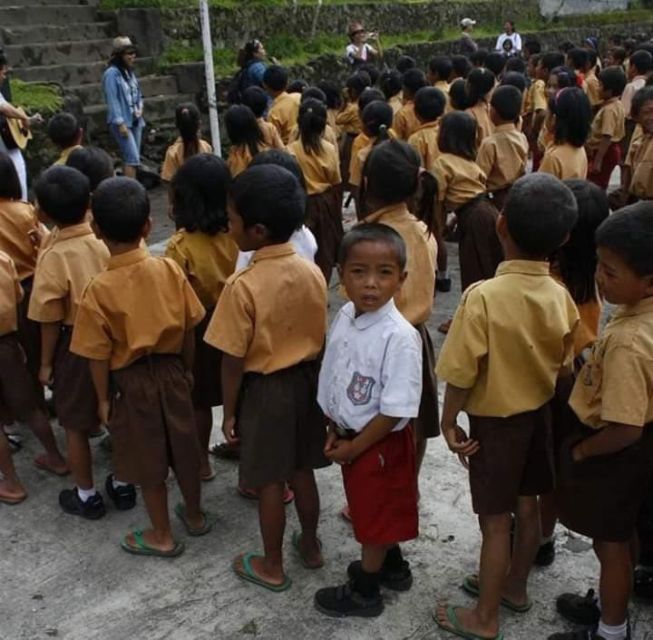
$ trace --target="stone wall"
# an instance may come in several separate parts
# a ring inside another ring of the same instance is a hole
[[[631,2],[628,0],[540,0],[540,7],[542,15],[546,16],[557,15],[580,15],[588,13],[601,13],[606,11],[627,10]]]
[[[211,21],[215,47],[240,45],[255,37],[264,38],[273,34],[286,32],[298,36],[311,33],[317,13],[317,32],[345,35],[349,24],[354,20],[363,22],[368,28],[389,34],[430,30],[435,31],[455,25],[464,17],[472,17],[481,24],[496,24],[507,18],[518,19],[533,19],[539,16],[539,0],[468,0],[462,1],[434,0],[427,2],[392,4],[365,4],[353,2],[345,5],[327,5],[320,8],[316,5],[298,5],[295,10],[289,7],[270,6],[225,8],[211,8]],[[194,9],[162,9],[162,23],[166,35],[177,40],[197,41],[200,32],[198,12]]]

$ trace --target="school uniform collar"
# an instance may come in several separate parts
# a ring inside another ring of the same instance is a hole
[[[389,315],[396,311],[396,307],[394,299],[390,299],[387,303],[374,312],[364,313],[356,317],[355,312],[355,307],[353,302],[347,303],[343,308],[343,314],[349,318],[351,324],[359,331],[363,331],[371,327],[379,322]]]
[[[653,296],[645,298],[638,303],[632,306],[622,305],[618,306],[613,315],[613,320],[622,317],[630,317],[644,314],[653,313]]]
[[[279,102],[283,100],[290,95],[287,91],[284,91],[274,98],[273,103],[273,104],[277,104]]]
[[[515,131],[517,126],[513,123],[506,123],[501,125],[495,126],[494,131],[495,133],[506,132]]]
[[[498,276],[509,274],[519,274],[539,276],[550,276],[550,265],[548,261],[514,260],[508,260],[499,264],[495,275]]]
[[[150,257],[150,253],[147,247],[143,247],[142,246],[128,252],[110,257],[107,267],[107,270],[111,270],[133,265],[137,263],[145,260]]]
[[[276,244],[263,247],[255,252],[252,258],[252,264],[262,260],[283,257],[295,254],[294,246],[289,242]]]
[[[396,219],[411,215],[406,204],[404,203],[399,203],[384,207],[367,216],[363,221],[365,223],[379,222],[384,218],[392,218]]]
[[[620,97],[616,96],[613,96],[613,97],[603,102],[603,106],[606,106],[613,103],[620,102]]]
[[[434,121],[426,122],[425,122],[418,127],[417,131],[420,131],[430,129],[435,129],[439,128],[440,124],[439,120]]]
[[[57,232],[54,238],[56,242],[58,242],[69,239],[88,235],[93,233],[90,223],[86,221],[78,224],[63,228],[56,227]]]

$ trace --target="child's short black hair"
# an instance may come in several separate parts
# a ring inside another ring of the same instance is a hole
[[[361,113],[361,118],[364,130],[367,135],[375,138],[381,136],[383,131],[387,132],[392,126],[394,112],[392,108],[387,102],[377,100],[368,104]]]
[[[489,70],[493,72],[497,78],[503,71],[506,65],[506,57],[502,53],[498,52],[492,52],[487,55],[485,62],[485,67]]]
[[[470,60],[466,56],[458,54],[459,55],[453,55],[451,59],[453,72],[457,77],[465,79],[468,75],[471,70],[472,66]]]
[[[589,100],[582,89],[575,87],[569,87],[559,92],[556,98],[551,101],[550,107],[555,117],[555,139],[557,144],[568,143],[576,147],[583,147],[590,133],[592,118],[592,112]]]
[[[539,60],[539,65],[544,69],[550,72],[557,67],[563,66],[565,62],[565,57],[562,53],[552,52],[542,54]]]
[[[258,153],[259,147],[263,142],[263,135],[258,122],[254,114],[250,108],[242,104],[236,104],[229,107],[225,115],[225,125],[229,139],[233,145],[246,145],[252,157]]]
[[[522,107],[522,93],[514,86],[505,85],[497,87],[493,93],[491,100],[491,105],[503,121],[510,122],[516,122],[519,118]]]
[[[587,49],[582,48],[574,48],[569,50],[566,55],[568,60],[573,68],[578,71],[584,71],[589,63],[589,58]]]
[[[405,72],[402,77],[402,84],[404,91],[404,95],[410,97],[414,96],[421,88],[428,86],[428,83],[425,74],[420,69],[412,68]]]
[[[504,75],[510,72],[516,72],[525,75],[527,70],[526,62],[522,58],[516,57],[510,57],[506,62],[504,70]]]
[[[629,64],[637,71],[638,75],[646,75],[653,67],[653,57],[649,51],[643,49],[639,49],[632,54],[629,59]]]
[[[346,84],[351,99],[357,100],[360,95],[366,88],[371,86],[371,80],[369,74],[363,71],[364,72],[356,72],[347,79]]]
[[[410,56],[406,55],[400,55],[397,60],[395,65],[398,72],[403,74],[407,71],[416,67],[416,63],[415,59]]]
[[[438,145],[441,152],[446,153],[450,153],[471,160],[475,160],[477,151],[476,145],[477,127],[476,120],[469,114],[462,111],[456,111],[448,113],[444,116],[441,122],[438,140]]]
[[[91,192],[94,192],[98,185],[104,180],[113,176],[114,172],[113,161],[107,152],[98,147],[81,147],[72,151],[66,162],[66,166],[76,169],[85,175],[89,180]]]
[[[260,86],[251,86],[243,91],[242,100],[242,104],[250,108],[254,115],[257,119],[263,117],[266,111],[268,104],[268,95]]]
[[[605,90],[610,91],[612,97],[621,97],[627,83],[627,79],[625,74],[621,68],[617,67],[608,67],[599,73],[599,80]]]
[[[523,50],[526,54],[531,55],[537,54],[541,53],[541,45],[538,39],[532,38],[527,38],[523,44]]]
[[[301,103],[309,99],[313,99],[317,100],[326,106],[327,106],[327,98],[325,93],[319,88],[314,86],[306,88],[302,94],[301,99]]]
[[[516,72],[511,71],[504,74],[502,77],[500,84],[502,86],[510,86],[514,87],[518,90],[523,94],[526,89],[526,77],[522,73]]]
[[[653,244],[653,201],[641,201],[617,211],[604,221],[596,232],[596,240],[597,246],[606,248],[620,257],[637,276],[642,277],[653,276],[653,252],[651,248]]]
[[[623,64],[627,56],[626,50],[622,47],[615,47],[610,50],[611,56],[617,61],[621,64]]]
[[[447,103],[447,99],[445,95],[441,90],[434,87],[422,87],[415,95],[414,103],[415,112],[421,121],[430,122],[437,120],[444,112]]]
[[[631,117],[636,120],[639,116],[639,112],[644,104],[649,101],[653,101],[653,86],[645,86],[634,94],[631,106]]]
[[[307,82],[301,79],[296,79],[289,83],[287,89],[288,93],[295,93],[302,94],[305,89],[309,86]]]
[[[82,221],[88,208],[90,196],[90,184],[88,178],[78,170],[65,166],[55,166],[42,173],[34,186],[34,190],[40,209],[57,224],[73,225]]]
[[[368,87],[361,93],[358,99],[358,105],[361,112],[365,109],[365,107],[375,101],[386,101],[384,94],[378,89]]]
[[[358,71],[362,71],[367,73],[370,77],[371,82],[371,86],[376,86],[379,78],[380,73],[377,67],[370,63],[365,63],[358,66]]]
[[[183,228],[188,232],[200,231],[209,235],[214,235],[221,231],[226,232],[229,226],[226,208],[227,194],[231,181],[231,175],[225,162],[220,158],[212,154],[198,154],[184,162],[171,181],[172,213],[178,228]]]
[[[417,191],[419,181],[420,157],[414,148],[402,141],[391,139],[374,146],[367,158],[363,170],[363,174],[366,179],[366,195],[372,195],[385,203],[392,204],[404,201]]]
[[[22,196],[22,189],[19,177],[14,164],[10,156],[6,153],[0,151],[0,198],[12,200],[21,200]]]
[[[379,86],[387,101],[401,92],[402,88],[402,76],[397,70],[391,70],[383,73],[380,78]]]
[[[452,60],[449,56],[439,55],[432,58],[429,62],[429,70],[432,74],[437,76],[440,81],[448,82],[449,79],[453,71],[453,65]]]
[[[596,50],[592,49],[587,49],[588,59],[588,63],[590,67],[591,68],[592,68],[596,67],[598,60],[598,54]]]
[[[338,258],[338,265],[342,268],[346,263],[349,255],[353,247],[364,242],[372,242],[385,244],[393,249],[399,266],[402,272],[405,270],[407,261],[407,252],[406,245],[400,234],[396,232],[393,228],[387,225],[379,223],[367,223],[356,226],[344,236],[341,242]]]
[[[571,50],[577,47],[576,46],[572,41],[566,40],[559,44],[558,48],[561,53],[565,55]]]
[[[546,173],[537,172],[526,175],[515,182],[509,193],[503,212],[511,238],[522,252],[533,258],[544,258],[550,255],[564,243],[576,222],[578,215],[578,205],[572,192],[562,181]]]
[[[51,117],[48,123],[47,130],[48,136],[55,145],[61,149],[65,149],[72,146],[78,141],[80,130],[79,124],[76,118],[73,114],[66,112],[60,112]]]
[[[469,107],[473,107],[480,101],[485,98],[490,91],[495,87],[495,74],[486,68],[477,68],[472,70],[466,80],[467,100]]]
[[[466,88],[466,80],[462,78],[458,78],[452,82],[449,88],[449,97],[452,108],[459,111],[464,111],[469,106],[468,104]]]
[[[259,223],[268,230],[270,240],[275,243],[287,242],[293,233],[301,224],[304,218],[306,196],[294,175],[282,167],[269,164],[263,165],[251,166],[237,177],[233,183],[232,194],[237,212],[241,216],[245,229]]]
[[[322,80],[316,86],[323,91],[326,97],[327,109],[339,109],[342,105],[342,97],[341,88],[335,83],[330,81]]]
[[[272,165],[277,165],[287,170],[294,175],[303,190],[306,191],[306,184],[303,172],[296,158],[288,152],[278,149],[269,149],[256,155],[249,166]]]
[[[286,90],[288,83],[288,73],[287,69],[279,65],[270,65],[265,71],[263,77],[263,84],[273,91],[280,92]]]
[[[150,210],[150,201],[146,190],[140,183],[133,179],[124,177],[114,177],[103,181],[93,195],[91,202],[94,220],[99,230],[109,241],[117,243],[133,243],[138,241],[142,236],[143,229],[149,218]]]
[[[487,57],[490,53],[485,49],[479,49],[470,54],[469,59],[471,63],[474,67],[484,67]]]

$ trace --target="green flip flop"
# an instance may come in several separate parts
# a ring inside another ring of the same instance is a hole
[[[465,577],[461,587],[465,592],[474,597],[478,597],[479,595],[478,575],[470,575]],[[526,604],[518,605],[505,598],[502,597],[500,602],[501,606],[515,613],[526,613],[531,610],[533,605],[530,600]]]
[[[191,527],[186,518],[185,513],[185,508],[183,503],[178,503],[174,509],[174,513],[182,523],[187,531],[188,535],[196,537],[202,536],[207,534],[212,530],[213,524],[209,517],[209,514],[203,510],[200,511],[204,518],[204,525],[199,528],[195,528]]]
[[[445,631],[468,640],[504,640],[504,636],[501,632],[493,638],[488,638],[474,634],[474,633],[466,630],[462,627],[456,613],[456,607],[450,605],[445,608],[449,625],[444,624],[438,619],[437,610],[433,613],[433,619],[439,627]]]
[[[274,592],[283,592],[290,588],[292,581],[288,576],[284,576],[284,582],[280,584],[269,583],[258,575],[254,570],[251,564],[251,560],[256,557],[261,557],[253,553],[249,552],[242,555],[242,570],[236,567],[236,562],[239,558],[234,559],[233,569],[237,576],[247,581]]]
[[[151,547],[145,542],[142,530],[134,530],[132,534],[136,543],[136,547],[127,542],[127,535],[121,542],[121,548],[128,553],[135,555],[156,557],[171,558],[181,555],[185,549],[184,543],[180,541],[175,541],[175,545],[172,550],[165,551]]]
[[[302,554],[301,551],[300,544],[302,533],[297,531],[294,531],[291,539],[292,545],[294,549],[297,553],[304,568],[310,570],[316,570],[324,567],[324,560],[318,565],[310,565]],[[322,548],[322,541],[318,538],[317,540],[320,552]]]

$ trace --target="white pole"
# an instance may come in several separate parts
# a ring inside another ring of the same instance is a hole
[[[199,5],[205,68],[205,73],[207,88],[207,94],[209,110],[209,118],[212,142],[214,153],[219,156],[221,155],[221,143],[218,116],[216,91],[211,34],[208,4],[208,0],[199,0]]]

